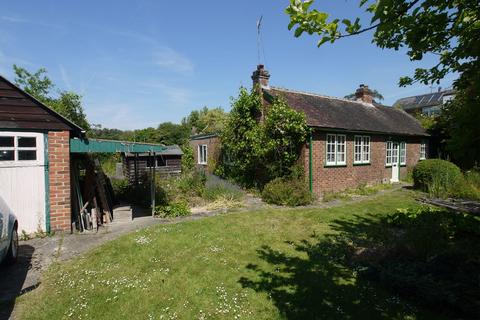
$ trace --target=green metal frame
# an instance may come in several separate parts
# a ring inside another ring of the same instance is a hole
[[[158,144],[141,143],[137,142],[117,141],[111,140],[89,139],[76,139],[70,139],[70,153],[116,153],[120,152],[131,153],[136,153],[161,152],[167,149],[165,146]]]

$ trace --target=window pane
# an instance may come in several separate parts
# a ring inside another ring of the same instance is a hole
[[[158,159],[157,157],[157,166],[166,166],[166,161],[163,157],[159,157]]]
[[[18,147],[36,147],[36,138],[34,137],[18,137]]]
[[[18,159],[21,160],[36,160],[36,150],[19,150],[18,153]]]
[[[13,161],[14,159],[14,151],[12,150],[0,150],[0,161]]]
[[[14,147],[14,137],[0,137],[0,147]]]

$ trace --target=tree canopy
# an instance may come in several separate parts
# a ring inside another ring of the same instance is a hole
[[[478,0],[358,0],[359,5],[372,18],[368,21],[362,21],[358,17],[354,20],[343,18],[335,18],[331,19],[329,14],[312,8],[313,0],[291,0],[286,12],[290,17],[289,29],[296,28],[294,36],[299,37],[305,32],[311,35],[315,34],[319,36],[318,46],[373,30],[373,43],[382,48],[394,49],[407,48],[407,54],[412,61],[421,60],[425,55],[430,54],[437,56],[438,62],[429,69],[417,68],[412,76],[405,76],[400,79],[399,84],[403,86],[418,82],[429,84],[438,82],[451,72],[458,72],[462,74],[460,79],[463,87],[467,86],[473,75],[478,74],[480,67],[479,59],[480,49],[478,42],[480,35],[480,13]]]
[[[441,142],[440,149],[445,150],[444,156],[456,161],[459,166],[467,169],[480,164],[480,91],[480,18],[479,0],[358,0],[359,6],[371,17],[369,21],[362,21],[359,17],[353,20],[345,18],[331,18],[328,13],[312,8],[314,0],[291,0],[286,12],[290,17],[289,29],[295,28],[295,36],[299,37],[304,33],[319,36],[318,46],[344,38],[358,35],[373,30],[372,42],[379,47],[397,50],[406,48],[408,57],[413,61],[422,60],[427,54],[437,58],[435,64],[428,68],[416,68],[413,75],[401,77],[398,84],[404,86],[419,82],[427,85],[437,83],[450,73],[459,73],[459,78],[453,83],[456,91],[455,98],[444,106],[440,116],[432,119],[420,119]]]
[[[13,64],[13,68],[15,73],[15,84],[37,99],[77,125],[86,130],[90,128],[88,121],[81,102],[82,97],[78,94],[74,92],[61,90],[55,92],[55,86],[51,80],[47,75],[47,70],[42,68],[33,73],[23,68]]]
[[[192,111],[188,116],[182,119],[182,124],[190,128],[192,134],[199,134],[216,133],[221,132],[225,125],[228,115],[223,109],[219,107],[213,108],[209,108],[205,106],[201,109]]]

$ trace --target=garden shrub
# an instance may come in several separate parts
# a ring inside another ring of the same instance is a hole
[[[203,198],[210,201],[214,201],[221,198],[226,199],[236,200],[240,200],[243,196],[242,192],[243,191],[230,189],[220,185],[214,185],[216,186],[212,186],[206,187],[203,193]]]
[[[311,203],[313,199],[311,194],[307,188],[306,184],[302,179],[298,179],[276,178],[265,185],[265,186],[262,192],[262,200],[270,204],[282,205],[291,206],[297,206],[306,205]]]
[[[446,197],[450,195],[453,185],[458,184],[463,177],[461,170],[454,164],[448,161],[437,159],[430,159],[419,162],[415,167],[412,174],[415,187],[420,189],[436,197]]]
[[[477,167],[473,169],[466,172],[465,173],[465,180],[476,189],[480,190],[480,168]]]
[[[425,206],[413,209],[400,209],[381,220],[381,228],[373,228],[366,240],[361,240],[360,246],[370,248],[369,255],[362,259],[356,259],[354,263],[362,271],[360,275],[379,281],[384,285],[403,295],[416,299],[420,299],[424,303],[434,306],[446,306],[459,312],[455,315],[460,318],[469,318],[477,313],[480,309],[478,279],[478,271],[480,267],[480,218],[472,216]]]
[[[175,217],[186,216],[190,214],[190,210],[188,205],[189,204],[183,201],[179,201],[181,202],[173,202],[167,205],[163,205],[157,206],[155,208],[155,215],[157,215],[164,218],[167,217],[172,218],[170,217]]]

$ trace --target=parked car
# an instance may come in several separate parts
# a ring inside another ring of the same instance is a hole
[[[9,264],[13,263],[17,260],[18,254],[18,222],[15,216],[11,211],[1,196],[0,199],[0,262],[4,261]]]

